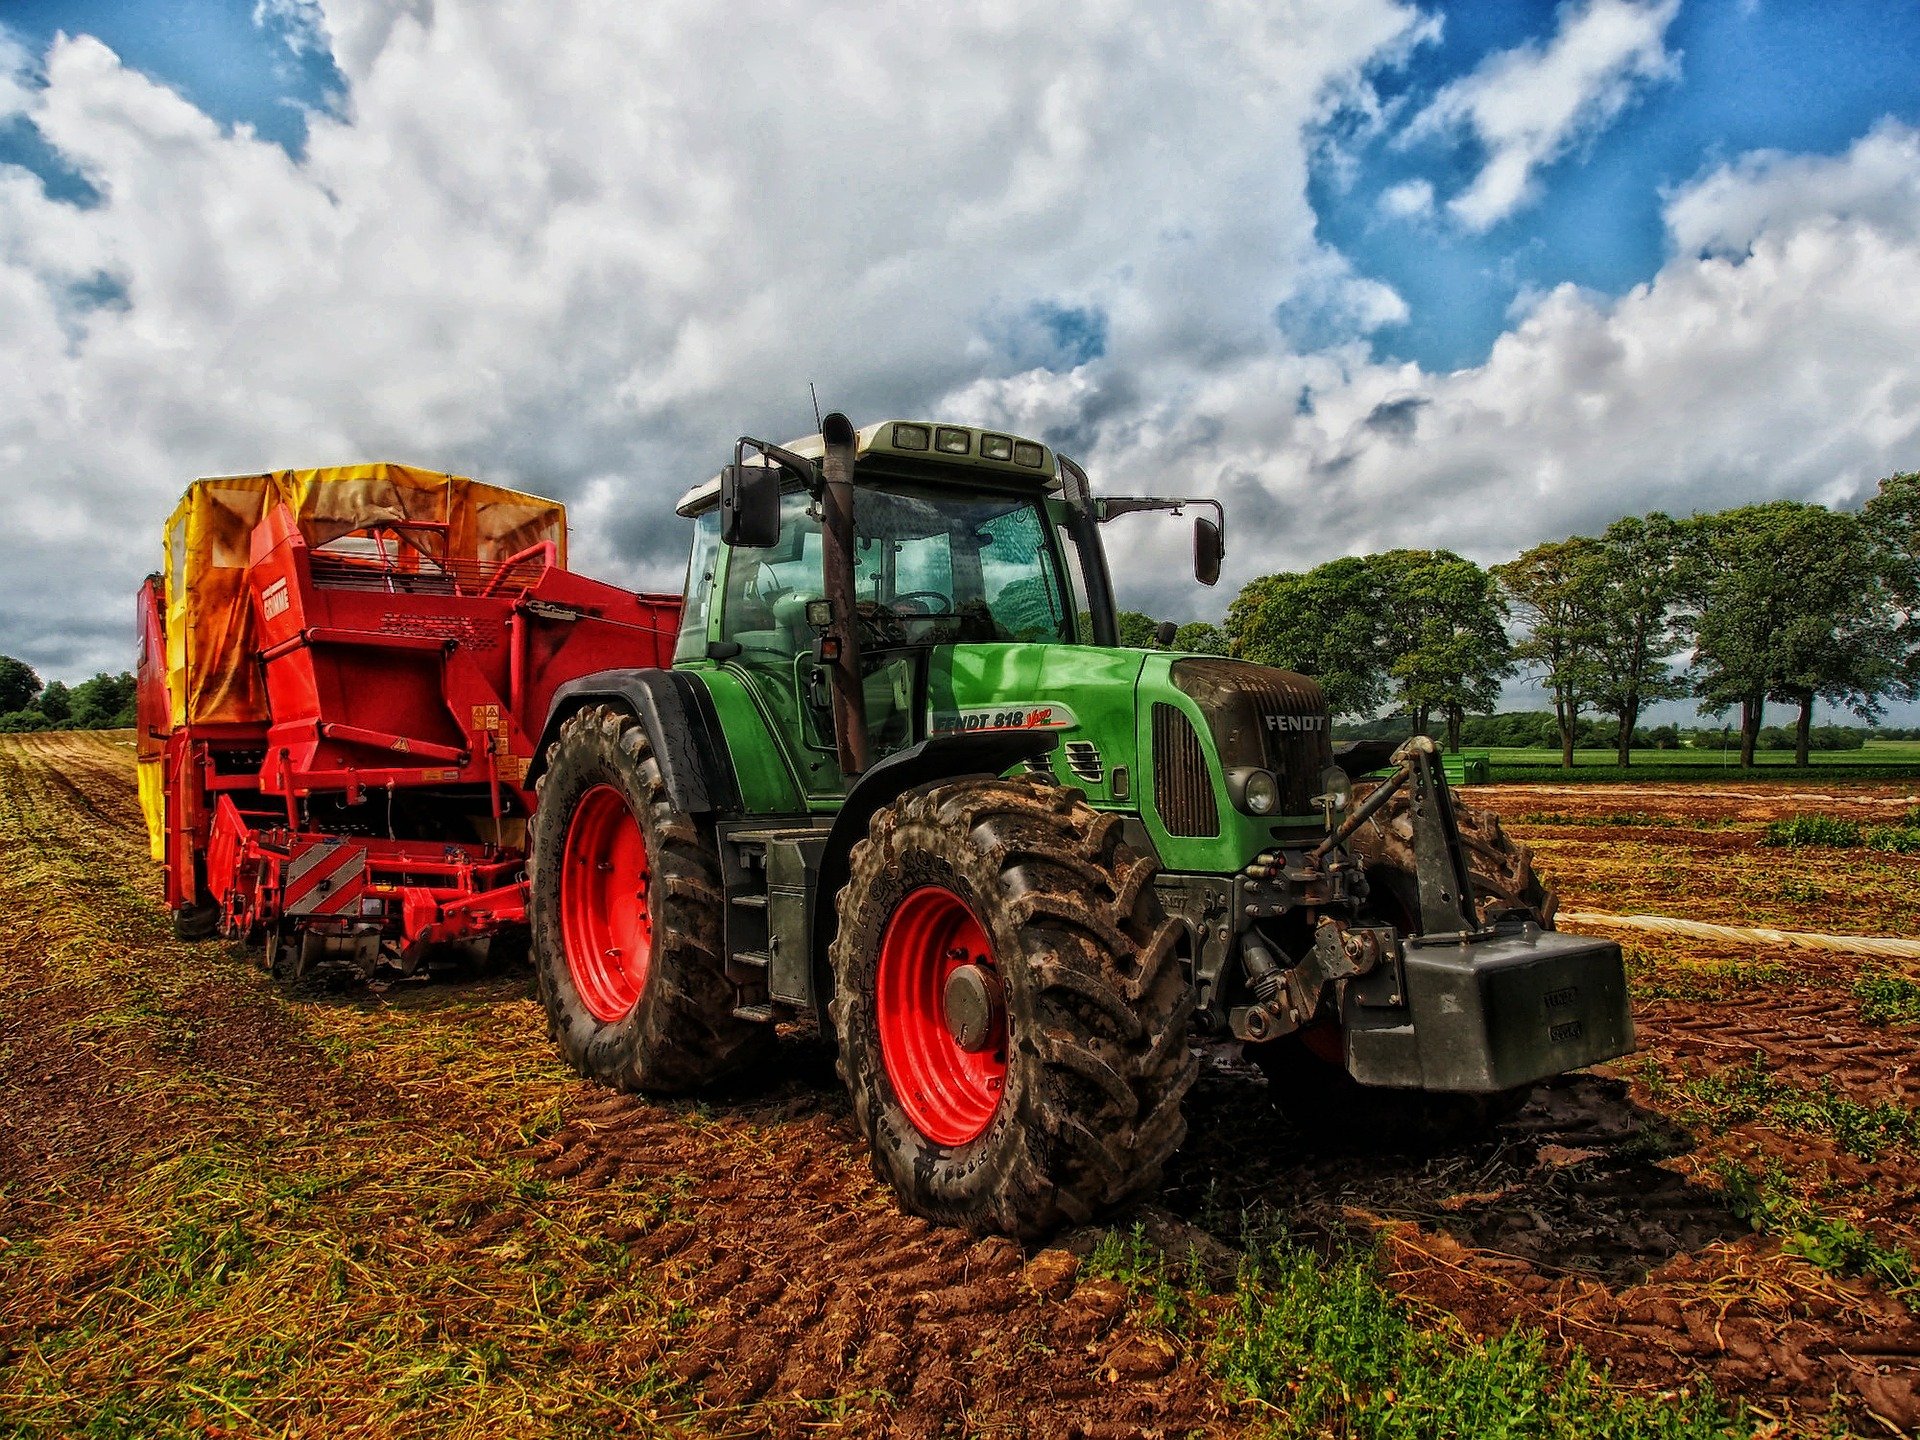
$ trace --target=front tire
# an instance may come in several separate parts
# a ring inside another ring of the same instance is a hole
[[[913,791],[879,813],[853,854],[832,951],[839,1064],[876,1172],[915,1214],[975,1231],[1029,1237],[1090,1218],[1157,1185],[1163,1165],[1186,1136],[1181,1104],[1197,1070],[1186,1036],[1193,998],[1152,883],[1155,865],[1123,842],[1119,818],[1095,813],[1078,793],[1035,781],[974,778]]]
[[[717,853],[709,826],[674,807],[640,721],[612,706],[595,706],[568,718],[549,752],[531,828],[529,923],[538,988],[557,1049],[579,1073],[623,1089],[670,1093],[698,1089],[767,1055],[775,1040],[770,1026],[734,1017],[735,993],[722,964],[722,887]]]

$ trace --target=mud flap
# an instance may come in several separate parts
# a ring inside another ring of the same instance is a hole
[[[1462,943],[1409,943],[1403,955],[1406,1009],[1396,1013],[1403,1023],[1368,1028],[1363,1017],[1345,1027],[1348,1072],[1362,1084],[1462,1093],[1493,1093],[1519,1087],[1629,1053],[1635,1044],[1621,949],[1614,941],[1542,930],[1530,923]]]

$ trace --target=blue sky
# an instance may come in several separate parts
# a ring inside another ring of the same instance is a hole
[[[1847,0],[1612,0],[1441,5],[1417,0],[1294,0],[1288,7],[1168,7],[1156,0],[967,8],[910,16],[848,0],[649,0],[502,6],[350,0],[0,0],[0,519],[12,546],[0,580],[0,648],[67,678],[124,663],[126,607],[170,503],[192,476],[383,457],[485,476],[568,500],[583,567],[639,584],[676,585],[686,543],[669,505],[744,433],[790,435],[811,426],[807,385],[858,418],[930,413],[1042,435],[1082,460],[1106,490],[1219,493],[1232,511],[1226,580],[1209,594],[1185,581],[1178,524],[1116,532],[1123,603],[1176,618],[1212,618],[1251,575],[1395,545],[1449,546],[1484,562],[1653,507],[1679,513],[1783,496],[1852,505],[1920,457],[1920,6]]]
[[[1324,237],[1406,298],[1411,318],[1375,337],[1379,353],[1443,370],[1478,362],[1507,323],[1507,308],[1522,288],[1544,289],[1566,281],[1614,295],[1653,277],[1665,256],[1662,194],[1742,152],[1761,149],[1837,154],[1884,116],[1920,117],[1920,6],[1876,0],[1696,0],[1681,6],[1667,33],[1667,48],[1678,53],[1678,78],[1642,86],[1617,119],[1543,171],[1541,200],[1477,236],[1454,226],[1397,222],[1378,213],[1381,192],[1408,179],[1425,179],[1448,191],[1471,178],[1480,150],[1470,139],[1440,140],[1396,150],[1386,136],[1363,148],[1357,178],[1344,185],[1322,165],[1310,189]],[[1407,65],[1378,74],[1377,90],[1414,108],[1488,57],[1552,34],[1556,5],[1485,0],[1442,7],[1441,38],[1416,49]]]

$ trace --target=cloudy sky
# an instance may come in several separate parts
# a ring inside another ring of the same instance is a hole
[[[1447,545],[1486,562],[1634,510],[1692,511],[1779,495],[1857,504],[1881,475],[1920,463],[1920,9],[1869,0],[1582,0],[1441,5],[1429,0],[1227,0],[1211,5],[1003,0],[953,7],[466,0],[5,0],[0,27],[0,648],[65,678],[130,664],[132,589],[156,561],[160,520],[192,476],[390,458],[525,486],[572,502],[578,563],[628,583],[677,586],[686,538],[671,498],[719,465],[740,432],[783,438],[812,428],[807,383],[858,421],[932,414],[1033,433],[1080,457],[1103,488],[1219,494],[1230,506],[1228,575],[1217,592],[1190,586],[1178,525],[1141,517],[1118,537],[1123,603],[1179,618],[1214,617],[1247,576],[1389,545]]]

